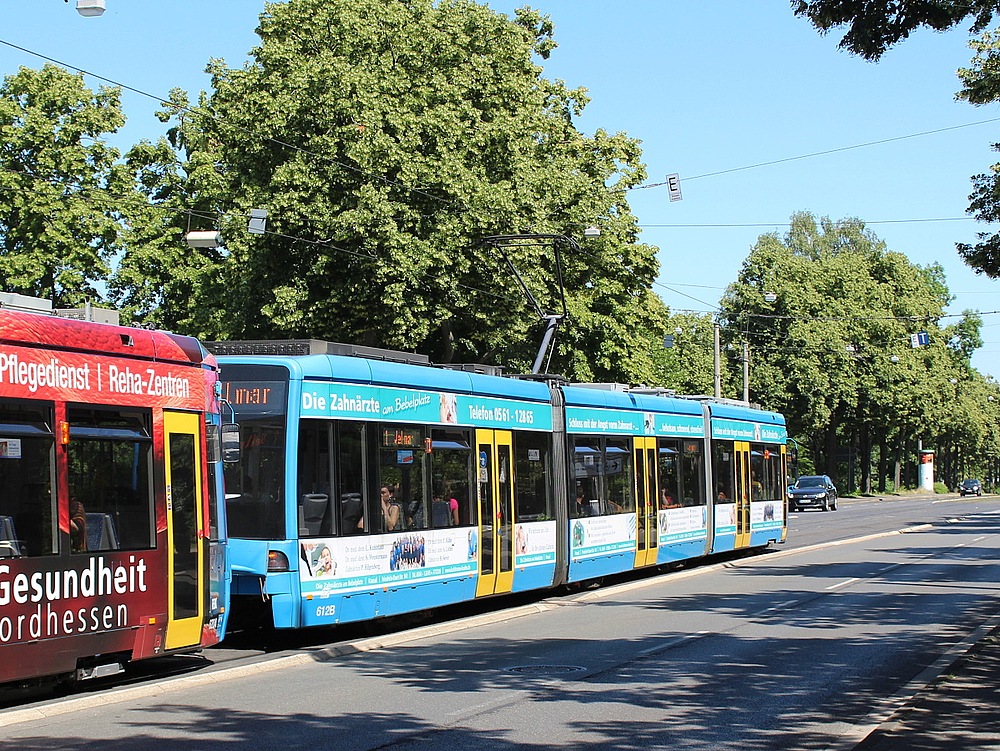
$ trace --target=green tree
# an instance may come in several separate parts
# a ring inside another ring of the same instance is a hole
[[[936,436],[936,425],[948,403],[949,379],[977,342],[978,324],[971,316],[951,328],[937,325],[950,298],[939,266],[915,267],[900,253],[892,252],[858,219],[835,221],[802,213],[793,215],[789,232],[783,237],[773,234],[761,236],[723,299],[721,319],[726,341],[736,345],[749,342],[752,399],[788,415],[790,434],[803,439],[818,470],[835,474],[839,455],[857,460],[843,471],[848,474],[847,488],[854,487],[855,473],[863,490],[872,489],[872,469],[881,488],[916,438]],[[912,349],[908,341],[917,328],[929,331],[931,342],[926,348]],[[776,294],[773,303],[764,299],[767,292]]]
[[[186,94],[174,89],[169,104],[170,110],[158,114],[165,123],[176,115],[176,121],[165,137],[154,143],[144,141],[132,147],[126,155],[126,169],[141,198],[130,207],[130,221],[123,236],[127,249],[108,284],[118,305],[135,319],[202,337],[214,337],[227,328],[227,289],[223,276],[225,255],[224,249],[189,249],[182,238],[188,230],[217,229],[222,222],[221,207],[224,203],[224,182],[203,131],[193,125],[195,121]]]
[[[995,31],[986,33],[970,44],[975,53],[970,67],[959,69],[958,74],[964,84],[957,97],[976,105],[987,104],[1000,101],[1000,33]],[[973,192],[969,197],[970,203],[969,212],[981,221],[996,222],[1000,217],[1000,162],[991,166],[989,172],[972,176]],[[1000,233],[978,232],[979,243],[957,245],[959,253],[968,265],[994,278],[1000,276]],[[993,144],[993,149],[1000,152],[1000,144]]]
[[[911,32],[923,26],[939,31],[950,29],[971,16],[973,20],[970,30],[975,34],[983,31],[1000,9],[998,0],[894,0],[890,2],[872,2],[868,0],[791,0],[795,15],[806,18],[824,34],[837,27],[848,26],[847,30],[839,43],[840,47],[869,60],[876,60],[890,47],[907,38]]]
[[[208,335],[248,337],[321,337],[425,352],[438,360],[494,361],[522,369],[533,360],[543,328],[503,261],[480,244],[483,237],[524,231],[579,236],[587,225],[600,225],[602,236],[563,256],[562,273],[571,319],[562,327],[552,368],[578,378],[648,380],[659,374],[653,342],[662,343],[667,310],[650,290],[658,270],[654,249],[636,242],[638,227],[625,199],[626,189],[645,179],[638,142],[622,134],[583,135],[573,124],[587,103],[586,93],[543,78],[534,56],[547,57],[555,45],[550,20],[524,8],[512,19],[468,0],[381,2],[374,0],[293,0],[266,6],[251,62],[238,71],[212,61],[213,93],[195,109],[175,108],[183,123],[186,163],[216,164],[223,185],[216,211],[229,221],[225,255],[214,272],[198,270],[199,285],[209,279],[224,291],[227,316],[209,322]],[[562,300],[552,247],[511,247],[510,257],[541,306],[558,312]],[[269,234],[252,237],[240,228],[250,208],[267,209]]]
[[[673,346],[664,351],[664,375],[661,382],[681,394],[714,394],[715,322],[710,314],[686,313],[672,313],[667,324],[668,330],[673,339]],[[721,371],[724,393],[730,393],[729,372]]]
[[[102,87],[96,94],[85,86],[82,75],[73,75],[54,65],[45,65],[40,71],[22,67],[17,73],[4,78],[0,91],[0,285],[6,291],[50,299],[56,307],[75,307],[89,299],[100,301],[110,265],[120,248],[119,237],[122,203],[131,193],[130,181],[118,162],[119,153],[102,139],[124,125],[118,89]]]

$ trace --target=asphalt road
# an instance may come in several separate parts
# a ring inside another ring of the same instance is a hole
[[[170,748],[235,746],[252,749],[339,748],[443,748],[760,749],[851,748],[938,659],[1000,610],[1000,564],[994,560],[1000,524],[1000,498],[846,500],[837,512],[799,512],[790,518],[789,543],[770,553],[726,561],[560,597],[548,597],[421,628],[268,652],[261,649],[209,650],[212,663],[181,678],[158,679],[63,700],[36,703],[0,711],[0,748],[144,749],[155,743]]]

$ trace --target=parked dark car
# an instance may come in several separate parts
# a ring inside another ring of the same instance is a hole
[[[976,479],[966,479],[961,484],[958,489],[961,496],[972,495],[982,496],[982,487],[980,481]]]
[[[807,507],[818,508],[824,511],[831,510],[837,511],[837,490],[829,475],[816,475],[812,476],[802,476],[788,489],[789,507],[793,512]]]

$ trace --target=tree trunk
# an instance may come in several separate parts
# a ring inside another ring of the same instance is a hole
[[[860,492],[865,495],[871,495],[872,438],[870,425],[863,423],[859,428],[859,436]]]

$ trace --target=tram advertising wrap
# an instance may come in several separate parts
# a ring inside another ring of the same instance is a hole
[[[0,682],[37,683],[106,675],[121,669],[127,662],[173,652],[190,652],[218,642],[224,634],[229,575],[223,535],[216,362],[196,340],[172,334],[0,309]]]
[[[351,347],[312,341],[209,343],[218,354],[226,397],[233,406],[241,433],[241,463],[227,466],[226,489],[234,588],[240,607],[260,611],[278,629],[362,620],[508,593],[559,586],[729,550],[764,546],[784,540],[784,419],[779,415],[742,404],[701,398],[688,399],[610,384],[568,384],[557,378],[515,378],[469,369],[439,368],[408,354],[379,351],[377,358],[348,352]]]

